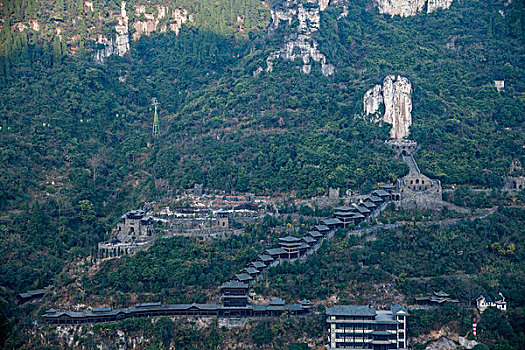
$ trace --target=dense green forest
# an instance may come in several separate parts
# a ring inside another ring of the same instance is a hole
[[[225,240],[215,239],[210,242],[200,239],[181,237],[159,240],[148,252],[139,252],[132,257],[106,262],[100,273],[85,281],[84,285],[91,295],[100,295],[102,300],[112,291],[124,293],[140,293],[144,294],[157,293],[166,302],[172,303],[207,302],[209,297],[203,293],[218,289],[219,284],[228,280],[250,262],[257,253],[255,249],[260,247],[254,247],[250,236],[240,236]],[[120,306],[129,305],[129,301],[119,302]],[[159,297],[155,295],[155,302]]]
[[[132,42],[130,54],[110,57],[101,65],[93,60],[94,34],[114,35],[114,14],[119,12],[119,1],[96,1],[94,13],[86,9],[82,1],[30,1],[8,0],[0,8],[0,211],[0,279],[2,303],[20,291],[62,283],[60,273],[68,263],[90,255],[97,243],[107,238],[118,217],[125,211],[199,183],[213,189],[306,197],[326,193],[329,187],[366,191],[381,183],[391,183],[408,170],[383,144],[389,129],[361,120],[363,93],[390,73],[404,75],[412,82],[414,111],[411,136],[423,146],[416,156],[422,171],[445,184],[499,188],[514,159],[525,165],[524,143],[525,89],[525,13],[523,1],[454,1],[450,9],[404,18],[379,15],[368,0],[349,1],[347,15],[341,17],[342,7],[331,5],[321,15],[321,28],[314,35],[321,52],[335,65],[335,76],[325,78],[316,65],[307,76],[296,67],[299,62],[277,61],[272,73],[252,74],[265,65],[268,54],[279,48],[291,28],[286,26],[268,34],[269,12],[260,1],[176,1],[173,8],[187,8],[196,20],[183,26],[180,33],[156,33]],[[503,223],[465,223],[458,232],[416,226],[396,235],[383,233],[362,252],[352,248],[357,242],[340,240],[330,254],[352,254],[351,262],[332,280],[307,290],[292,290],[285,269],[320,268],[330,263],[323,253],[303,266],[286,268],[270,278],[271,286],[260,286],[260,292],[323,298],[338,290],[349,272],[372,282],[405,278],[406,292],[421,290],[411,285],[411,277],[477,271],[490,260],[500,272],[506,264],[516,269],[518,254],[522,254],[512,221],[522,222],[522,213],[500,211],[496,217]],[[134,269],[160,263],[172,253],[171,266],[177,270],[187,253],[176,240],[159,243],[150,253],[110,265],[90,288],[108,288],[122,292],[168,291],[173,278],[167,270],[160,281],[142,284],[130,280],[120,285],[114,284]],[[241,266],[260,246],[241,239],[232,244],[191,242],[196,255],[217,252],[217,257],[204,258],[202,268],[225,260],[232,266],[228,269],[198,275],[206,287],[218,286],[236,266]],[[514,295],[513,287],[522,283],[516,270],[506,275],[490,274],[501,286],[500,290]],[[159,100],[161,137],[152,138],[152,98]],[[150,12],[165,2],[128,1],[130,17],[135,7],[145,3]],[[43,28],[38,31],[16,27],[37,19]],[[167,293],[166,298],[192,300],[181,291]],[[506,251],[511,243],[517,248],[513,256],[500,256],[498,247]],[[491,283],[477,276],[471,282],[486,290]],[[505,89],[498,93],[492,81],[505,80]],[[235,262],[228,254],[235,247],[242,253]],[[426,266],[420,259],[437,259],[440,263]],[[490,234],[490,229],[506,239],[500,242]],[[63,40],[56,34],[56,25],[61,25]],[[416,247],[406,242],[406,235],[413,237]],[[180,286],[197,285],[197,280]],[[443,241],[446,247],[431,244]]]

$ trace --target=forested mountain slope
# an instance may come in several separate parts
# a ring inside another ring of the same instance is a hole
[[[104,48],[97,37],[113,38],[121,3],[113,1],[60,1],[11,0],[2,2],[0,32],[0,207],[0,283],[11,293],[48,285],[69,260],[88,255],[125,210],[199,183],[214,189],[272,194],[319,195],[332,186],[364,191],[381,182],[392,182],[407,170],[404,164],[394,159],[382,142],[388,137],[388,124],[380,127],[355,117],[362,113],[362,94],[389,74],[406,76],[413,83],[413,124],[410,135],[423,146],[416,157],[423,171],[447,184],[466,184],[499,188],[514,159],[524,164],[525,67],[524,60],[525,11],[523,1],[454,1],[450,8],[404,18],[380,14],[370,0],[332,2],[320,15],[320,28],[312,34],[319,50],[334,67],[334,74],[326,77],[315,61],[309,74],[301,72],[302,61],[275,60],[272,72],[253,73],[296,31],[297,19],[268,32],[272,11],[285,6],[284,1],[221,1],[127,2],[131,37],[136,31],[134,23],[159,20],[156,29],[131,41],[129,53],[107,57],[102,64],[93,58],[96,51]],[[160,103],[160,137],[153,139],[151,100],[156,97]],[[176,22],[175,9],[186,10],[187,20],[176,30],[160,30]],[[505,88],[498,93],[493,80],[505,80]],[[160,6],[169,8],[165,17],[159,18]],[[135,11],[144,4],[145,12]]]

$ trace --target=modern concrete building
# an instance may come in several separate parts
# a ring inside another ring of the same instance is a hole
[[[327,308],[326,312],[328,316],[327,321],[329,325],[329,349],[372,349],[376,350],[399,349],[407,349],[406,324],[406,317],[409,316],[407,309],[403,306],[399,305],[392,306],[391,310],[380,311],[368,306],[344,305],[337,305],[331,308]]]

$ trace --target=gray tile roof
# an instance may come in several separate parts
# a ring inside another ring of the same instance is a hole
[[[439,292],[434,292],[434,295],[441,297],[447,297],[451,295],[443,291],[437,291]]]
[[[274,249],[269,249],[265,250],[265,253],[267,253],[272,256],[277,255],[285,254],[287,253],[284,249],[280,248],[272,248]]]
[[[354,208],[349,206],[343,205],[343,206],[339,206],[334,208],[334,211],[338,211],[345,212],[350,211]]]
[[[321,238],[323,235],[318,231],[311,231],[307,233],[315,239]]]
[[[360,206],[356,207],[356,210],[362,214],[367,214],[371,212],[369,209],[363,206]]]
[[[160,306],[161,304],[161,302],[151,302],[147,303],[143,303],[137,304],[135,306],[138,308]]]
[[[279,242],[280,247],[285,248],[290,248],[299,247],[299,246],[301,242],[300,240],[296,242]]]
[[[258,258],[259,259],[264,262],[270,262],[274,260],[271,256],[266,254],[261,254],[263,255],[259,255]]]
[[[248,267],[248,268],[243,269],[243,271],[251,275],[257,274],[260,273],[260,270],[256,269],[252,267]]]
[[[26,292],[22,293],[19,294],[19,297],[24,299],[29,298],[31,298],[37,296],[42,296],[45,294],[46,290],[47,289],[39,289],[35,290],[30,290]]]
[[[377,207],[378,206],[374,203],[368,200],[366,201],[365,201],[362,205],[369,209],[373,210],[373,209]]]
[[[253,277],[246,273],[241,273],[239,274],[235,274],[235,278],[240,281],[242,282],[245,281],[249,281],[253,279]]]
[[[338,225],[342,224],[342,221],[336,218],[332,218],[328,219],[325,219],[321,221],[324,224],[328,226],[333,225]]]
[[[221,285],[221,288],[248,288],[248,284],[246,283],[241,282],[237,281],[228,281]]]
[[[395,315],[400,314],[409,315],[408,311],[405,306],[398,304],[394,305],[393,305],[391,309],[392,309],[392,313]]]
[[[330,316],[332,315],[337,316],[374,316],[377,314],[375,309],[368,306],[354,305],[337,305],[333,307],[326,309],[326,314]]]
[[[258,269],[264,269],[266,266],[267,265],[260,261],[254,261],[249,264]]]
[[[311,244],[315,243],[317,241],[311,236],[305,236],[301,238],[304,242]]]
[[[290,243],[299,242],[300,240],[300,238],[292,236],[289,235],[289,236],[279,238],[279,241],[282,242]]]
[[[376,196],[374,195],[369,198],[372,202],[376,203],[380,203],[384,201],[384,199],[378,196]]]
[[[339,218],[340,217],[352,217],[352,216],[354,213],[350,211],[344,211],[346,212],[340,211],[336,211],[338,212],[334,212],[334,215]]]
[[[101,312],[108,312],[112,310],[112,308],[104,307],[106,308],[92,308],[92,312],[96,313]]]
[[[387,192],[383,190],[379,190],[372,192],[372,193],[380,197],[385,197],[390,196],[390,193]]]

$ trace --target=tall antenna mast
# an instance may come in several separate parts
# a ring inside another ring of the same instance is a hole
[[[153,98],[154,113],[153,130],[153,137],[157,137],[160,133],[159,126],[158,114],[157,110],[157,106],[159,105],[156,98]]]

